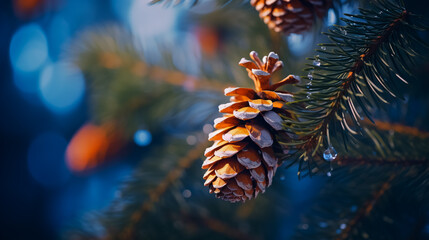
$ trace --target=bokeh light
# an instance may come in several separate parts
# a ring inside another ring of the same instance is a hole
[[[195,145],[198,141],[197,137],[193,135],[190,135],[186,138],[186,142],[190,145]]]
[[[162,63],[162,56],[159,54],[162,50],[159,45],[160,39],[165,40],[172,39],[174,38],[177,15],[178,8],[167,8],[162,6],[162,4],[149,5],[147,0],[134,0],[129,9],[128,17],[128,21],[130,28],[133,33],[139,40],[139,45],[141,46],[146,58],[150,63],[157,64]],[[162,21],[156,20],[162,16]],[[176,43],[174,47],[178,47]]]
[[[44,133],[38,136],[31,144],[28,151],[28,168],[30,173],[35,180],[42,185],[49,188],[54,188],[62,185],[66,183],[70,177],[70,173],[67,168],[64,160],[67,143],[63,137],[56,133],[47,132],[49,133]]]
[[[211,133],[214,129],[212,124],[207,123],[207,125],[206,123],[203,127],[203,131],[206,135],[207,134]]]
[[[329,9],[327,16],[327,24],[328,26],[332,26],[337,23],[337,18],[334,10],[333,9]]]
[[[295,56],[301,56],[306,55],[314,50],[310,47],[314,44],[314,39],[313,34],[309,33],[305,33],[303,34],[290,34],[290,35],[287,39],[288,44],[290,52]]]
[[[177,10],[170,8],[164,8],[161,4],[153,5],[149,5],[147,0],[135,0],[130,8],[129,16],[129,20],[132,30],[140,37],[153,37],[171,31],[175,24],[176,14]],[[162,16],[162,21],[157,20]]]
[[[19,71],[30,72],[39,69],[42,65],[47,60],[48,56],[48,45],[45,33],[42,29],[38,24],[32,23],[33,24],[26,25],[17,30],[13,36],[11,41],[9,50],[11,63],[15,71]]]
[[[39,89],[40,96],[45,105],[54,112],[61,114],[66,113],[74,109],[80,102],[84,94],[85,86],[83,75],[80,70],[66,63],[59,62],[61,63],[48,64],[43,70],[40,76]]]
[[[152,136],[150,132],[146,130],[141,129],[141,130],[136,131],[134,135],[134,142],[139,146],[147,146],[151,143],[152,139]]]
[[[102,162],[105,160],[109,146],[109,139],[105,128],[88,123],[86,124],[74,135],[67,148],[66,154],[67,158],[66,157],[67,164],[70,169],[75,172],[79,172],[90,169],[98,165],[98,163]]]
[[[30,15],[40,9],[45,2],[45,0],[15,0],[13,1],[15,10],[18,14],[23,15]]]

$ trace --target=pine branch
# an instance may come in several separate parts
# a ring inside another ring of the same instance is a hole
[[[170,185],[174,184],[183,174],[186,169],[189,168],[192,163],[200,158],[201,153],[207,146],[207,142],[203,142],[196,147],[192,150],[187,153],[187,155],[180,159],[178,161],[177,167],[173,170],[169,172],[167,176],[161,181],[158,184],[154,189],[149,190],[148,195],[149,199],[142,204],[133,214],[132,212],[131,218],[128,222],[127,226],[116,236],[114,235],[110,236],[110,239],[132,239],[135,234],[135,229],[136,225],[142,218],[145,213],[153,208],[156,202],[158,202],[162,195],[169,189]]]
[[[414,40],[418,39],[415,29],[419,28],[411,22],[412,15],[401,5],[388,0],[376,0],[372,10],[361,9],[361,15],[349,15],[348,19],[341,19],[346,22],[346,26],[337,26],[326,34],[333,43],[320,45],[326,50],[319,50],[321,55],[313,59],[314,65],[309,71],[310,84],[301,87],[306,89],[297,94],[295,98],[299,104],[289,105],[300,119],[299,123],[290,118],[285,120],[291,132],[299,134],[300,138],[295,144],[287,143],[288,146],[295,145],[300,154],[300,161],[310,161],[321,152],[321,147],[332,145],[330,135],[341,133],[344,145],[347,149],[348,139],[355,140],[366,133],[361,124],[364,115],[372,121],[370,113],[372,108],[386,104],[390,101],[401,96],[396,82],[408,83],[401,74],[409,75],[410,71],[418,50]]]
[[[166,143],[152,150],[137,168],[133,177],[125,185],[107,211],[98,216],[96,221],[85,221],[79,231],[68,232],[73,239],[188,239],[263,239],[267,237],[274,237],[275,233],[270,230],[271,223],[265,219],[281,217],[278,209],[272,207],[274,203],[284,203],[285,190],[278,184],[272,187],[273,191],[262,196],[255,200],[238,205],[230,204],[217,200],[210,195],[201,182],[201,163],[190,159],[196,156],[200,160],[202,150],[198,147],[193,148],[194,156],[188,152],[190,147],[181,140],[174,140]],[[185,188],[192,192],[192,197],[187,198],[183,193]],[[256,224],[262,228],[248,229],[241,227],[245,226],[252,226]],[[88,228],[88,232],[83,231]]]
[[[428,138],[429,136],[429,132],[422,131],[417,128],[403,125],[402,124],[392,123],[382,121],[375,119],[374,122],[375,127],[379,130],[386,131],[393,131],[401,134],[413,136],[421,138]],[[365,120],[364,123],[367,124],[371,124],[369,121]]]
[[[338,240],[344,240],[349,239],[351,233],[359,222],[365,217],[370,215],[375,206],[380,198],[384,195],[386,191],[390,189],[391,185],[391,183],[397,176],[398,175],[394,174],[389,177],[373,195],[373,197],[366,201],[363,205],[357,212],[354,218],[351,219],[347,225],[347,226],[337,239]]]
[[[198,76],[191,76],[176,69],[151,65],[142,56],[140,48],[136,45],[134,37],[126,31],[118,27],[109,27],[94,31],[84,32],[74,43],[70,50],[71,59],[84,73],[88,82],[90,94],[91,107],[94,111],[92,118],[99,124],[107,123],[116,125],[118,129],[124,129],[125,139],[129,138],[139,127],[143,126],[153,131],[157,131],[163,127],[167,118],[175,114],[188,111],[197,105],[202,103],[217,105],[219,100],[216,96],[228,85],[220,81]],[[171,57],[168,53],[164,53],[166,66]],[[183,118],[191,127],[194,121]],[[209,114],[216,114],[214,110],[206,113]],[[184,85],[189,85],[189,89],[184,89]],[[179,123],[180,118],[174,121]],[[207,122],[202,119],[198,121]]]
[[[245,233],[239,229],[233,228],[230,226],[224,223],[224,222],[214,218],[206,216],[197,216],[197,217],[187,214],[184,215],[186,221],[194,223],[194,224],[208,228],[225,236],[232,239],[243,240],[251,240],[258,239],[246,233]]]
[[[321,192],[314,205],[305,215],[300,226],[304,225],[309,227],[298,229],[293,239],[392,239],[405,239],[411,235],[416,235],[421,228],[416,228],[422,216],[429,208],[427,201],[428,193],[427,193],[429,170],[417,165],[399,168],[386,166],[363,166],[352,168],[344,168],[333,172],[331,178]]]
[[[142,51],[137,44],[133,35],[120,27],[114,26],[112,27],[102,27],[97,30],[91,30],[83,32],[75,41],[70,50],[71,59],[70,60],[88,74],[97,75],[102,71],[106,72],[114,70],[120,72],[129,72],[133,76],[142,79],[146,79],[149,81],[166,83],[177,86],[183,86],[186,80],[190,79],[196,83],[192,86],[196,90],[207,90],[222,91],[228,85],[217,80],[197,76],[193,76],[177,70],[169,68],[156,66],[147,63],[143,56]],[[172,57],[165,53],[166,57],[164,63],[170,62],[166,59]],[[95,79],[89,79],[94,81]]]
[[[399,170],[405,167],[418,166],[425,166],[429,164],[429,150],[427,147],[429,144],[429,137],[428,133],[412,127],[375,120],[376,126],[368,121],[364,121],[362,126],[367,136],[367,137],[359,141],[349,143],[347,150],[341,143],[339,139],[332,139],[332,144],[338,146],[337,151],[340,152],[339,156],[331,162],[324,159],[322,155],[316,155],[312,160],[312,166],[307,161],[307,165],[302,165],[299,169],[299,177],[304,177],[309,175],[313,175],[319,172],[324,173],[330,172],[334,169],[339,168],[350,168],[362,166],[364,167],[375,166],[395,167]],[[293,165],[298,159],[289,163],[289,166]]]
[[[429,165],[429,161],[428,160],[420,159],[415,159],[399,160],[395,158],[389,159],[379,158],[381,157],[375,158],[366,158],[360,157],[362,158],[341,157],[343,158],[339,158],[336,162],[339,166],[370,166],[374,165],[375,166],[396,166],[403,167],[416,166],[420,166]]]

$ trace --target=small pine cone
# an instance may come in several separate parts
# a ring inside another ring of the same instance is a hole
[[[203,178],[207,181],[203,184],[209,187],[211,193],[215,193],[217,197],[232,202],[245,201],[256,197],[260,192],[264,192],[266,188],[271,185],[273,177],[279,164],[276,153],[282,149],[274,136],[278,134],[285,134],[281,116],[293,117],[284,107],[286,102],[292,101],[292,94],[284,91],[274,91],[279,87],[285,84],[298,83],[297,79],[291,75],[276,84],[271,84],[270,79],[272,74],[283,66],[283,62],[278,60],[278,56],[272,52],[261,61],[256,52],[252,51],[250,56],[254,62],[242,58],[239,64],[247,69],[250,78],[254,81],[255,89],[231,87],[225,89],[225,95],[231,97],[229,103],[220,105],[219,110],[224,116],[214,120],[214,126],[217,130],[209,134],[209,140],[214,142],[213,146],[206,149],[205,154],[207,158],[201,167],[207,170]]]
[[[325,15],[331,4],[331,0],[251,0],[251,4],[259,13],[260,18],[267,24],[269,28],[277,32],[282,32],[286,34],[296,33],[300,33],[311,28],[316,17],[321,18]]]

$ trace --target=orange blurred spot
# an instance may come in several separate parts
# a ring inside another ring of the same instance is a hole
[[[35,12],[44,4],[44,0],[15,0],[13,1],[16,13],[20,15],[31,15]]]
[[[216,29],[204,27],[200,27],[196,28],[195,33],[201,47],[202,52],[210,56],[214,56],[218,50],[220,42],[219,34],[216,30]]]
[[[135,75],[139,77],[143,77],[145,75],[147,71],[147,67],[146,66],[143,62],[138,62],[134,64],[131,70]]]
[[[116,153],[122,145],[118,139],[116,134],[110,134],[108,130],[110,128],[106,126],[98,126],[88,123],[78,130],[78,132],[74,135],[67,148],[66,153],[66,159],[68,167],[73,171],[78,172],[94,168],[105,161],[108,155]]]
[[[100,62],[103,67],[110,69],[114,69],[120,67],[122,64],[122,59],[116,54],[108,52],[103,52],[100,56]]]

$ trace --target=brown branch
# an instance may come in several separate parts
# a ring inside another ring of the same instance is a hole
[[[176,168],[168,173],[166,177],[153,189],[149,191],[149,200],[142,203],[141,207],[136,210],[131,216],[130,220],[127,226],[120,232],[118,237],[111,236],[107,239],[122,239],[126,240],[130,239],[134,239],[135,228],[138,223],[143,217],[144,214],[152,209],[162,196],[169,188],[172,184],[176,182],[183,174],[196,160],[200,158],[201,154],[207,146],[207,142],[203,142],[187,153],[187,155],[177,161],[178,163]]]
[[[207,217],[205,217],[202,219],[205,225],[211,229],[217,232],[222,233],[227,236],[231,238],[236,239],[250,240],[255,239],[254,237],[244,233],[235,228],[233,228],[216,219],[211,218]]]
[[[234,228],[223,222],[219,220],[209,216],[200,216],[202,215],[197,216],[186,213],[182,214],[184,215],[182,216],[186,218],[185,220],[194,223],[199,226],[202,227],[206,227],[211,230],[215,232],[219,233],[231,239],[244,240],[252,240],[259,239],[254,236],[250,235],[240,230],[241,229]]]
[[[372,41],[373,42],[354,64],[347,76],[342,85],[342,89],[340,90],[329,108],[330,108],[323,120],[317,127],[319,130],[313,134],[310,138],[310,140],[305,143],[303,147],[307,152],[313,150],[315,145],[319,142],[320,135],[326,131],[328,125],[339,109],[341,100],[347,92],[356,78],[356,74],[359,74],[362,70],[365,64],[365,60],[373,56],[373,55],[379,48],[381,44],[385,42],[390,35],[400,22],[406,18],[410,14],[405,9],[400,16],[392,22],[382,34]]]
[[[429,132],[426,132],[414,127],[412,127],[396,123],[391,123],[383,121],[378,120],[374,120],[375,124],[375,125],[371,122],[368,120],[364,120],[364,123],[370,125],[375,126],[377,129],[385,131],[393,130],[394,131],[401,134],[409,135],[421,138],[428,138],[429,136]]]
[[[153,66],[148,73],[148,77],[156,81],[159,81],[173,85],[179,86],[183,86],[188,80],[192,86],[190,87],[196,90],[222,91],[230,85],[217,81],[185,74],[181,71],[171,70],[159,67]]]
[[[106,69],[118,69],[123,67],[130,68],[126,70],[137,77],[147,77],[156,82],[156,81],[177,86],[183,86],[188,80],[193,90],[219,90],[223,91],[224,88],[228,87],[227,85],[217,81],[186,74],[180,71],[168,69],[161,67],[148,65],[143,61],[135,57],[122,56],[118,53],[114,53],[110,51],[103,51],[99,53],[99,61],[101,66]]]
[[[397,175],[395,174],[394,174],[389,177],[373,195],[372,198],[365,202],[363,206],[358,210],[356,216],[348,222],[347,226],[341,234],[337,239],[338,240],[344,240],[349,239],[349,235],[351,234],[354,227],[362,220],[366,217],[370,215],[376,204],[379,199],[384,195],[386,191],[390,189],[391,185],[391,182],[395,179]]]
[[[429,165],[429,159],[425,158],[419,159],[404,160],[398,159],[388,159],[376,157],[356,157],[358,158],[350,157],[345,157],[337,159],[337,164],[343,166],[363,166],[361,165],[370,166],[384,166],[388,165],[393,166],[408,166],[425,165]]]

